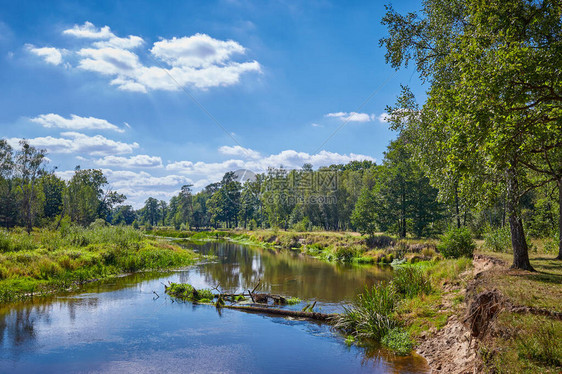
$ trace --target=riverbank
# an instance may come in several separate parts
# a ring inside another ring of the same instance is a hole
[[[431,368],[437,372],[460,373],[484,372],[491,373],[559,373],[562,368],[562,278],[562,263],[546,255],[538,253],[530,253],[531,262],[537,271],[531,272],[509,269],[511,258],[508,254],[481,252],[475,254],[473,268],[458,277],[458,284],[450,284],[442,300],[441,307],[453,311],[442,328],[429,330],[427,334],[420,335],[420,343],[417,348],[418,352],[426,358]],[[464,300],[461,304],[454,300]]]
[[[264,247],[294,250],[304,253],[325,261],[368,264],[389,264],[397,258],[404,258],[409,263],[442,259],[436,249],[437,241],[432,239],[397,239],[387,235],[379,234],[371,237],[349,232],[303,232],[276,230],[258,230],[204,231],[198,232],[163,229],[148,230],[146,234],[162,237],[200,241],[223,239],[227,239],[239,244],[252,245]]]
[[[190,265],[199,258],[195,253],[162,239],[148,238],[141,232],[128,227],[103,226],[88,228],[68,226],[56,231],[46,230],[34,230],[30,234],[17,228],[9,232],[0,231],[0,302],[9,302],[76,288],[87,282],[136,271],[166,269]]]

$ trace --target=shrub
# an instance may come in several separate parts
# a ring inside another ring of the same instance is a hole
[[[11,241],[7,232],[3,230],[0,230],[0,252],[6,252],[11,251],[12,245],[11,246]]]
[[[367,238],[367,244],[369,247],[380,248],[386,248],[394,245],[395,242],[394,239],[386,235],[377,235]]]
[[[355,254],[355,250],[353,248],[346,246],[337,246],[334,251],[334,253],[336,260],[343,262],[350,262],[353,258]]]
[[[484,247],[494,252],[507,252],[511,247],[511,236],[509,228],[506,225],[505,227],[496,229],[489,232],[485,234],[484,239]]]
[[[399,266],[394,272],[392,283],[396,291],[401,294],[411,298],[421,294],[430,294],[432,290],[431,284],[428,278],[420,268],[412,266]]]
[[[96,220],[89,225],[89,227],[93,229],[100,228],[107,226],[107,222],[104,219],[98,218]]]
[[[358,296],[351,307],[346,307],[344,312],[337,317],[336,324],[336,328],[343,330],[346,334],[361,338],[373,339],[380,341],[389,331],[397,326],[397,322],[392,319],[391,314],[394,310],[395,305],[397,301],[396,293],[392,284],[381,284],[370,289],[366,288],[364,292]]]
[[[445,258],[472,257],[476,245],[472,238],[468,229],[464,228],[454,228],[451,229],[441,237],[441,244],[439,244],[437,248]]]
[[[387,334],[382,338],[381,342],[385,345],[390,348],[399,355],[405,356],[409,354],[413,348],[413,343],[411,338],[407,331],[406,331],[401,328],[394,328],[389,330]]]

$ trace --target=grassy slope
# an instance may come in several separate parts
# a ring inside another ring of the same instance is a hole
[[[76,227],[67,227],[58,231],[36,230],[29,235],[25,231],[15,230],[10,232],[0,231],[0,302],[6,302],[25,298],[32,294],[43,294],[72,287],[84,282],[113,275],[141,270],[160,269],[187,265],[193,263],[197,258],[194,253],[159,239],[146,238],[142,233],[131,228],[115,227],[102,227],[87,229]]]
[[[494,327],[495,334],[484,339],[480,347],[480,356],[490,372],[507,373],[562,373],[562,321],[530,314],[516,314],[504,310],[499,314]],[[475,291],[479,292],[489,289],[498,289],[512,304],[542,308],[562,313],[562,262],[553,259],[554,255],[547,255],[539,253],[531,253],[530,258],[536,272],[531,272],[507,269],[512,260],[511,254],[482,252],[480,253],[503,260],[507,264],[483,273]]]

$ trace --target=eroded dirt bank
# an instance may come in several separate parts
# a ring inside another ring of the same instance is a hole
[[[443,297],[441,308],[446,310],[451,309],[455,311],[441,330],[434,332],[429,332],[422,336],[422,341],[417,347],[417,352],[427,360],[432,373],[479,373],[481,368],[477,355],[478,343],[478,336],[476,336],[474,321],[475,315],[470,315],[471,308],[478,308],[475,303],[478,296],[472,291],[476,289],[475,285],[483,272],[506,266],[502,261],[486,256],[475,256],[473,263],[474,267],[461,275],[461,281],[455,284],[446,285],[445,293]],[[453,301],[453,297],[460,294],[464,296],[466,302],[455,306]],[[484,318],[489,318],[494,316],[485,315]]]

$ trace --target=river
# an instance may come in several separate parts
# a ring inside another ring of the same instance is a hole
[[[225,309],[219,312],[213,306],[176,302],[163,293],[166,282],[187,282],[198,288],[220,286],[223,291],[236,292],[252,288],[261,280],[260,291],[298,297],[304,303],[290,307],[300,310],[307,302],[316,301],[316,311],[337,312],[364,288],[391,277],[391,269],[374,266],[349,266],[329,264],[301,254],[251,247],[225,242],[210,242],[202,245],[188,244],[200,253],[216,255],[216,259],[174,272],[140,273],[93,283],[82,288],[80,292],[8,305],[0,306],[0,373],[272,373],[416,373],[428,371],[425,361],[419,356],[397,357],[378,347],[362,348],[354,346],[348,347],[341,336],[327,325]]]

